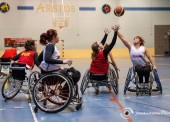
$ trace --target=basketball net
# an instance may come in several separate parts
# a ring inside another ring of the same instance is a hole
[[[59,21],[65,24],[58,23],[56,27],[61,30],[63,30],[64,26],[65,28],[66,16],[64,8],[64,0],[61,0],[62,4],[63,14],[64,19],[61,21]],[[53,21],[55,24],[56,22],[56,18],[54,10],[52,13]],[[53,8],[54,4],[54,0],[52,0],[52,4],[51,2]],[[61,16],[56,16],[59,17],[63,17]]]

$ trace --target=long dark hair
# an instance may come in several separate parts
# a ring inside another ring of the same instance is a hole
[[[45,45],[48,43],[48,39],[47,41],[48,38],[46,33],[42,33],[40,36],[40,41],[39,39],[40,44]]]
[[[93,52],[92,51],[91,56],[92,60],[96,60],[95,59],[98,53],[99,49],[98,50],[99,47],[97,43],[98,42],[94,42],[91,47],[91,48]]]
[[[26,51],[31,51],[29,50],[36,51],[35,42],[35,40],[27,40],[24,47],[25,47]]]
[[[49,42],[50,42],[54,39],[52,38],[57,36],[57,31],[53,29],[49,29],[49,31],[48,29],[46,33],[42,33],[40,36],[40,41],[39,39],[40,44],[45,45]]]

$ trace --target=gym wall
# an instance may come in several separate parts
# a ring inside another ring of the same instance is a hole
[[[117,23],[121,26],[120,30],[129,41],[129,42],[133,43],[134,36],[139,35],[143,37],[146,41],[145,45],[150,51],[153,56],[154,54],[154,25],[170,25],[170,0],[14,0],[0,0],[0,3],[5,2],[9,4],[10,8],[8,12],[4,13],[0,12],[0,48],[1,52],[5,49],[4,44],[4,38],[32,38],[38,40],[41,33],[46,32],[48,29],[53,28],[57,30],[61,40],[64,40],[64,47],[65,51],[64,56],[66,58],[90,58],[91,50],[91,44],[96,41],[101,41],[104,35],[103,29],[107,27],[110,28]],[[118,39],[114,48],[112,51],[115,57],[128,57],[128,51],[119,39]],[[57,17],[63,17],[68,18],[67,27],[63,28],[57,27],[54,18]],[[121,17],[115,17],[113,10],[117,5],[121,5],[125,7],[125,14]],[[110,13],[106,14],[102,12],[102,6],[106,4],[110,5],[111,9]],[[107,43],[110,43],[114,33],[113,31],[108,35]],[[62,46],[61,42],[55,45],[61,50]],[[42,51],[43,47],[39,45],[37,50]],[[18,49],[23,50],[23,47]],[[54,7],[52,10],[52,5]]]

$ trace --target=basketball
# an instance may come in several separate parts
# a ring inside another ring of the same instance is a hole
[[[114,14],[119,17],[123,15],[125,11],[124,8],[125,7],[120,6],[116,6],[116,8],[114,10]]]

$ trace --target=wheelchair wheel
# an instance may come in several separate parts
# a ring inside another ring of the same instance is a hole
[[[128,70],[130,71],[128,71],[125,83],[124,90],[124,94],[126,94],[126,92],[127,92],[130,81],[131,77],[131,69]]]
[[[40,73],[37,71],[35,71],[31,73],[28,80],[29,89],[32,91],[34,86],[36,82],[39,78],[40,77]]]
[[[4,82],[2,86],[2,90],[1,88],[2,92],[2,94],[3,98],[7,100],[7,99],[11,99],[17,95],[20,90],[22,86],[23,82],[22,82],[18,80],[13,79],[12,75],[9,75]]]
[[[4,78],[4,74],[0,72],[0,79],[3,79]]]
[[[156,70],[152,71],[154,72],[155,81],[157,85],[158,89],[162,95],[162,86],[158,75]]]
[[[112,88],[116,95],[117,94],[118,94],[119,87],[118,82],[118,78],[117,78],[115,73],[113,69],[110,69],[111,73],[110,76],[110,80]]]
[[[85,73],[83,77],[82,82],[80,87],[80,91],[81,91],[83,95],[85,91],[88,86],[89,80],[89,74],[90,76],[89,68]]]
[[[116,78],[119,79],[119,75],[118,70],[116,70],[113,64],[114,63],[109,62],[109,66],[115,73]]]
[[[36,82],[34,87],[33,90],[33,98],[34,102],[38,108],[44,112],[51,113],[55,113],[59,112],[63,110],[68,106],[71,101],[73,93],[73,87],[71,82],[69,79],[62,75],[57,73],[53,74],[48,74],[43,76]]]

